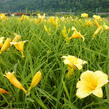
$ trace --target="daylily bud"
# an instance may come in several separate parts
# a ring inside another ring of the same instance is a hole
[[[27,92],[23,86],[17,79],[14,74],[14,73],[9,72],[7,73],[6,73],[5,77],[9,80],[11,84],[12,84],[16,87],[22,90],[26,93],[27,93]]]
[[[1,53],[7,50],[10,46],[11,38],[7,38],[4,43],[0,51],[0,53]]]
[[[31,84],[29,88],[29,91],[34,87],[41,81],[42,75],[40,71],[38,71],[34,76],[32,80]]]

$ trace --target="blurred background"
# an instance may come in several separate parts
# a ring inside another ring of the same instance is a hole
[[[72,13],[76,14],[74,13],[84,12],[93,13],[108,14],[107,12],[109,12],[109,0],[0,0],[0,12],[5,12],[9,13],[12,12],[45,12],[49,13],[56,12],[68,13]]]

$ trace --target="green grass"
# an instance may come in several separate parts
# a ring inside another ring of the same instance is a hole
[[[25,52],[25,58],[22,58],[20,52],[16,50],[13,46],[9,48],[6,52],[3,52],[0,56],[0,87],[5,89],[9,91],[11,95],[6,95],[0,94],[0,107],[4,109],[31,109],[108,109],[109,103],[109,86],[108,84],[103,87],[104,97],[102,98],[98,98],[92,95],[89,96],[83,99],[76,98],[76,84],[79,79],[81,73],[87,70],[93,70],[91,71],[101,70],[109,75],[109,31],[106,31],[100,34],[94,39],[92,37],[93,33],[96,29],[96,26],[88,27],[84,26],[84,19],[82,23],[77,21],[73,21],[61,22],[59,28],[55,29],[53,25],[45,23],[37,24],[31,21],[18,21],[17,18],[11,18],[6,21],[0,20],[0,36],[8,37],[12,38],[14,37],[13,33],[21,34],[23,40],[28,40],[25,45],[24,54]],[[28,89],[32,79],[35,73],[40,70],[43,75],[42,81],[36,87],[32,89],[30,93],[27,95],[19,89],[14,87],[4,76],[5,72],[14,71],[17,78],[23,84],[26,89]],[[61,57],[65,55],[73,55],[89,62],[82,70],[76,72],[70,79],[65,79],[65,75],[67,71],[67,66],[65,66]],[[71,43],[66,43],[64,38],[60,32],[65,24],[67,28],[74,26],[85,36],[85,42],[81,39],[74,39],[69,42]],[[52,30],[52,34],[48,35],[45,31],[43,27],[44,24],[48,25]]]

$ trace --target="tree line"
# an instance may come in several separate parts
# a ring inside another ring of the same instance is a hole
[[[73,12],[78,11],[85,12],[83,11],[88,12],[86,11],[97,12],[95,11],[100,12],[105,12],[109,11],[109,0],[4,0],[4,3],[3,0],[0,0],[0,11],[9,12],[9,11],[11,12],[15,12],[21,10],[21,11],[28,10],[44,11],[65,11],[63,12],[69,11]]]

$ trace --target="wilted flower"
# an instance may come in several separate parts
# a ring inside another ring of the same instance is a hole
[[[83,13],[82,12],[81,17],[88,18],[88,14],[87,13]]]
[[[29,91],[34,87],[41,81],[42,77],[42,75],[40,71],[36,72],[36,73],[33,78],[31,84],[29,88]]]
[[[82,98],[84,98],[91,94],[93,94],[97,96],[98,97],[103,97],[103,95],[102,88],[100,87],[104,86],[104,84],[108,83],[108,76],[104,73],[100,71],[92,72],[94,71],[85,71],[87,72],[83,72],[80,77],[80,81],[77,82],[77,86],[76,87],[78,88],[76,93],[77,97]]]
[[[1,53],[7,50],[10,46],[11,38],[7,38],[1,48],[0,53]]]
[[[23,86],[17,79],[14,74],[14,72],[10,73],[12,72],[8,72],[8,73],[5,74],[7,75],[4,75],[10,82],[12,84],[16,87],[22,90],[26,93],[27,93],[27,92]]]
[[[0,88],[0,94],[8,94],[9,92],[2,88]]]

